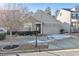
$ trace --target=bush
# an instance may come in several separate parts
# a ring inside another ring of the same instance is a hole
[[[64,34],[64,29],[60,29],[60,34]]]
[[[12,31],[12,35],[20,35],[24,36],[25,35],[36,35],[36,32],[38,35],[38,31]],[[10,35],[10,32],[8,31],[7,30],[7,34]]]
[[[6,33],[0,33],[0,40],[4,40],[6,37]]]

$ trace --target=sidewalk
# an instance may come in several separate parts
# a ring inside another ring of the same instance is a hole
[[[47,51],[39,52],[35,52],[23,53],[17,53],[7,54],[4,56],[16,56],[18,54],[20,56],[79,56],[79,49],[69,49],[67,50],[63,50],[51,51]],[[3,55],[4,55],[4,54],[3,53]]]
[[[79,49],[67,49],[69,50],[65,50],[53,51],[48,51],[49,53],[53,53],[59,56],[79,56]]]

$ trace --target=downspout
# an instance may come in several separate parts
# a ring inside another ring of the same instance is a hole
[[[43,35],[43,22],[41,20],[41,34]],[[41,19],[42,19],[42,13],[41,15]]]
[[[71,16],[72,12],[71,11],[70,16],[70,35],[72,32],[72,20],[71,18],[72,14]]]

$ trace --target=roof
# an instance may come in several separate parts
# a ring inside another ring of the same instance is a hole
[[[33,16],[29,15],[27,18],[26,16],[24,21],[27,22],[31,22],[35,23],[36,22],[40,22],[40,21],[35,19]]]
[[[79,6],[78,8],[76,7],[75,8],[76,10],[74,11],[70,8],[61,8],[64,10],[72,12],[79,12],[79,10],[76,9],[78,9],[79,9]]]
[[[61,22],[55,19],[57,18],[54,16],[52,16],[48,14],[41,10],[38,10],[34,15],[33,17],[37,19],[35,20],[38,20],[43,23],[55,24],[55,23],[59,24]]]
[[[65,8],[63,8],[64,10],[71,11],[71,9]]]

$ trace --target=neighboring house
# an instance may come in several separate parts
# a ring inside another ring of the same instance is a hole
[[[76,8],[64,9],[64,8],[59,10],[57,13],[57,17],[56,15],[57,20],[58,20],[63,23],[63,27],[66,33],[67,32],[79,32],[79,6],[74,7]]]
[[[38,27],[39,25],[41,34],[50,34],[59,33],[60,29],[62,29],[62,23],[60,21],[56,20],[56,17],[55,16],[51,16],[44,12],[44,11],[39,10],[32,16],[37,20],[41,22],[41,23],[37,25]]]

